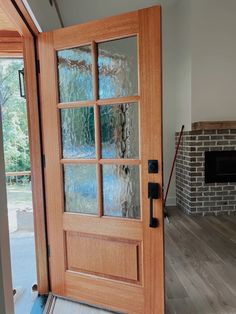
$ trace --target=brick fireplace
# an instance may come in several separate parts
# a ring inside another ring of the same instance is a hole
[[[176,179],[177,201],[177,206],[188,214],[195,215],[212,215],[227,214],[229,215],[236,214],[236,182],[226,182],[235,180],[232,173],[231,179],[222,180],[222,177],[218,180],[214,180],[210,183],[205,183],[205,156],[210,155],[223,156],[221,160],[226,161],[225,165],[227,174],[230,175],[230,168],[235,173],[235,163],[231,156],[236,152],[236,122],[200,122],[192,125],[192,130],[184,132],[176,162]],[[205,152],[229,152],[225,153],[210,154]],[[176,133],[176,142],[178,139],[179,133]],[[208,163],[212,164],[211,159]],[[226,158],[230,158],[228,162]]]

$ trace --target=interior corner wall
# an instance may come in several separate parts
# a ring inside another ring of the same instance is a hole
[[[178,0],[170,5],[163,8],[163,70],[163,103],[164,145],[164,183],[166,188],[168,181],[175,152],[175,132],[180,130],[182,125],[184,125],[186,130],[190,129],[191,125],[191,39],[190,35],[191,15],[191,4],[189,0]],[[176,178],[174,173],[172,179],[168,198],[167,199],[167,205],[176,205]]]
[[[176,115],[176,78],[177,74],[176,53],[176,47],[177,43],[176,39],[177,33],[177,20],[176,9],[178,5],[175,2],[171,4],[163,6],[162,23],[162,41],[163,83],[163,159],[164,181],[164,192],[166,192],[167,185],[171,170],[172,163],[174,155],[175,141]],[[171,183],[166,205],[176,205],[175,179],[175,175],[174,173]]]
[[[232,120],[236,120],[236,90],[235,86],[236,78],[236,17],[236,0],[192,0],[192,118],[192,122],[203,121]]]
[[[176,110],[175,127],[175,131],[179,131],[184,124],[186,130],[191,130],[191,51],[191,0],[178,0],[176,6],[175,15],[176,13],[176,25],[175,48],[175,62],[176,66],[175,89],[175,100]]]

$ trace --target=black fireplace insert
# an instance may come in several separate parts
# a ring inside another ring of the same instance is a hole
[[[215,151],[205,152],[205,183],[219,183],[232,182],[236,182],[236,150],[232,151]]]

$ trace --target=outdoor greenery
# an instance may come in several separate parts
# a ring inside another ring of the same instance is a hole
[[[19,87],[18,70],[23,68],[23,59],[0,59],[0,102],[2,118],[5,161],[5,166],[6,172],[25,171],[30,170],[29,145],[28,138],[27,115],[25,98],[20,97]]]

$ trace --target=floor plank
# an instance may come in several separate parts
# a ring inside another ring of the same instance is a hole
[[[176,208],[170,209],[170,223],[165,224],[166,275],[166,313],[171,314],[181,314],[186,313],[193,314],[197,313],[202,314],[236,314],[236,216],[217,216],[193,217],[187,216]]]

